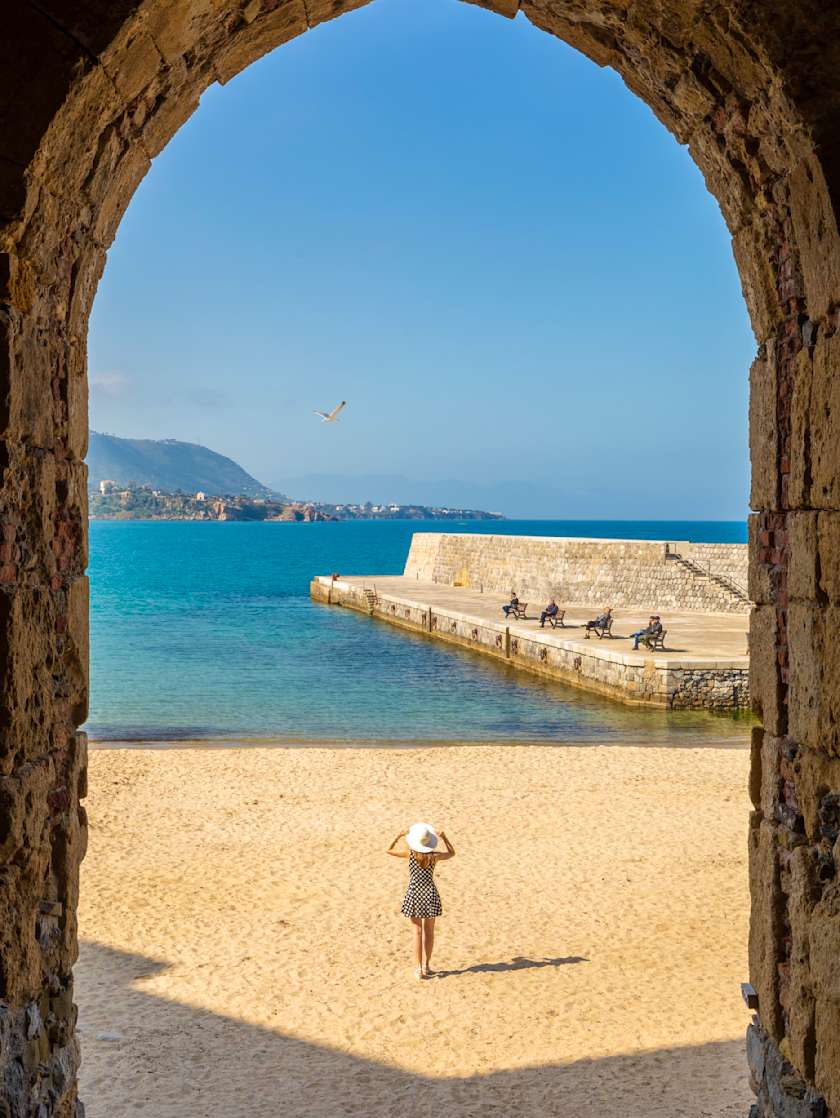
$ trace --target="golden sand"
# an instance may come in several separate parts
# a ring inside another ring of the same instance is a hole
[[[91,756],[90,847],[83,873],[77,994],[83,1043],[82,1094],[89,1118],[220,1118],[369,1116],[615,1118],[741,1118],[750,1104],[741,1040],[748,1020],[738,992],[746,973],[747,886],[745,865],[747,751],[608,747],[463,746],[391,750],[258,748],[94,751]],[[459,854],[436,870],[444,907],[433,964],[440,976],[420,982],[411,973],[409,922],[399,915],[407,864],[383,854],[393,835],[419,817],[445,828]]]

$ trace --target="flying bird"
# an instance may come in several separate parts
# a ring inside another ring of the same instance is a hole
[[[341,401],[331,412],[327,413],[317,410],[313,413],[321,418],[323,422],[331,423],[337,420],[339,413],[346,405],[346,401]]]

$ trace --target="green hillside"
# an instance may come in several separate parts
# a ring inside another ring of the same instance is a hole
[[[126,439],[91,431],[87,460],[90,488],[97,488],[101,480],[109,480],[121,485],[147,486],[170,492],[180,490],[188,494],[201,490],[213,495],[244,495],[252,497],[267,497],[272,491],[250,475],[234,461],[203,446],[174,440]]]

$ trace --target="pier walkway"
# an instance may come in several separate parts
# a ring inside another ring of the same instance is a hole
[[[314,599],[363,611],[375,618],[506,661],[518,668],[557,679],[631,703],[675,708],[739,709],[749,707],[748,616],[738,614],[659,610],[666,633],[665,651],[653,653],[643,647],[634,653],[629,634],[644,627],[651,609],[615,608],[612,639],[585,638],[584,624],[600,611],[591,605],[558,602],[565,613],[565,627],[541,629],[537,620],[545,602],[529,602],[526,620],[508,622],[501,611],[505,596],[400,576],[315,578],[310,589]]]

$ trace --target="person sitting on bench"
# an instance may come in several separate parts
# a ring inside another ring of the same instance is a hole
[[[506,617],[511,613],[516,613],[520,605],[519,600],[515,592],[512,590],[511,595],[510,603],[501,607]]]
[[[599,615],[593,620],[586,622],[585,626],[586,634],[585,632],[586,639],[589,639],[590,631],[598,629],[603,630],[607,629],[612,619],[612,608],[608,607],[603,613]]]
[[[547,618],[555,618],[559,612],[559,608],[556,603],[555,599],[552,597],[540,615],[540,627],[545,627],[545,622]]]
[[[663,627],[659,615],[650,615],[648,626],[644,629],[630,635],[634,641],[633,651],[637,651],[641,640],[649,641],[657,638],[663,633]]]

